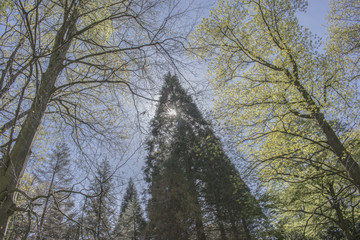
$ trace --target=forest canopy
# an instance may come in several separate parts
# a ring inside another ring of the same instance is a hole
[[[300,21],[309,9],[320,5],[319,1],[293,0],[218,0],[214,5],[206,1],[166,0],[4,0],[0,5],[0,239],[229,239],[360,239],[360,158],[359,99],[360,0],[329,0],[326,21],[327,36],[318,36]]]

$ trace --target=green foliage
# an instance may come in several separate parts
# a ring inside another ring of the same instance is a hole
[[[147,165],[145,169],[146,178],[150,185],[149,189],[151,196],[147,209],[150,221],[149,226],[150,236],[163,239],[171,239],[177,235],[182,239],[187,239],[196,233],[201,234],[203,231],[200,207],[198,203],[198,197],[195,190],[195,179],[194,177],[195,169],[192,149],[196,140],[196,132],[203,127],[201,115],[196,106],[181,86],[177,78],[169,75],[165,76],[165,83],[162,89],[158,107],[154,118],[151,123],[152,129],[152,134],[149,138],[148,145],[148,152]],[[191,225],[196,225],[196,221],[199,226],[195,229],[191,229]],[[165,206],[167,211],[162,210]],[[177,114],[172,113],[173,109]]]
[[[274,164],[271,169],[265,167],[266,176],[276,175],[276,171],[281,170],[285,163],[282,158],[296,155],[301,156],[311,155],[326,148],[326,137],[318,123],[312,119],[314,107],[322,110],[328,116],[335,119],[345,115],[351,117],[351,110],[357,107],[348,107],[354,100],[355,89],[339,74],[334,66],[331,58],[316,54],[316,45],[310,32],[299,25],[294,13],[299,6],[294,6],[288,1],[277,1],[273,4],[269,1],[265,1],[260,4],[250,1],[226,1],[219,4],[217,9],[213,11],[209,18],[205,19],[194,36],[194,43],[201,47],[199,53],[203,57],[209,56],[212,60],[209,69],[218,96],[216,105],[217,113],[224,123],[233,129],[235,140],[246,150],[256,161]],[[295,82],[298,80],[304,91],[309,93],[315,105],[309,104]],[[346,132],[341,138],[354,137],[354,132]],[[291,139],[291,144],[286,143]]]
[[[127,207],[128,209],[129,202],[133,201],[133,199],[137,199],[138,198],[136,189],[133,181],[130,177],[127,188],[126,189],[125,195],[123,196],[123,200],[122,200],[120,213],[122,213],[124,212]]]
[[[197,164],[201,170],[199,177],[204,184],[201,189],[201,196],[204,196],[206,202],[204,205],[208,212],[213,212],[215,215],[213,221],[219,223],[220,231],[223,231],[223,239],[226,235],[234,239],[251,239],[250,231],[254,234],[261,232],[252,228],[256,226],[265,218],[255,198],[251,194],[249,189],[240,177],[238,171],[224,152],[220,140],[215,137],[212,131],[209,129],[200,137],[203,137],[197,148],[198,162]]]
[[[203,118],[200,112],[191,98],[184,90],[175,76],[167,75],[161,93],[159,104],[154,118],[152,122],[152,134],[149,138],[147,164],[145,171],[150,186],[149,191],[151,195],[148,207],[150,221],[149,230],[154,238],[172,239],[174,234],[180,236],[181,239],[189,239],[192,235],[198,239],[204,239],[207,235],[224,239],[228,237],[235,239],[250,238],[255,231],[253,227],[263,216],[255,198],[251,195],[249,190],[240,177],[238,172],[224,152],[220,141],[215,137],[210,125]]]
[[[136,188],[135,188],[133,180],[130,178],[127,189],[122,201],[120,215],[117,223],[114,230],[114,239],[127,239],[136,240],[143,239],[144,235],[144,231],[146,226],[146,224],[137,194]]]
[[[322,54],[318,52],[319,39],[298,23],[295,12],[306,10],[307,1],[276,0],[272,1],[223,0],[218,2],[218,6],[202,22],[192,36],[192,41],[198,57],[210,59],[209,74],[217,96],[215,107],[216,116],[230,132],[240,151],[248,154],[250,166],[256,169],[258,176],[268,187],[271,193],[278,196],[279,209],[280,215],[275,215],[284,222],[287,233],[302,232],[302,236],[307,235],[319,237],[324,229],[336,226],[342,229],[347,238],[354,238],[354,226],[358,220],[351,212],[359,212],[356,193],[360,188],[360,169],[356,144],[359,130],[358,111],[359,107],[357,81],[357,73],[353,64],[348,64],[349,59],[342,57],[338,54]],[[356,6],[349,7],[358,1],[336,1],[344,8],[332,8],[336,12],[357,16]],[[328,200],[335,198],[342,207],[335,211],[337,205]],[[332,196],[329,186],[334,186]],[[357,29],[357,22],[352,26]],[[337,46],[342,46],[340,39]],[[347,25],[354,24],[348,20]],[[344,41],[351,43],[347,37]]]
[[[336,54],[339,60],[343,62],[344,66],[353,77],[357,78],[355,74],[359,73],[359,59],[360,47],[359,43],[360,39],[359,35],[360,31],[360,13],[359,15],[360,1],[358,0],[331,0],[330,3],[330,12],[328,16],[329,22],[329,26],[328,30],[330,35],[330,40],[327,46],[328,54]]]
[[[5,217],[0,218],[0,239],[5,234],[15,196],[10,190],[16,189],[25,171],[33,144],[50,139],[55,142],[61,134],[69,141],[73,140],[83,150],[89,150],[90,146],[99,143],[108,148],[117,148],[126,131],[123,127],[118,127],[124,124],[122,107],[129,102],[128,94],[138,95],[136,87],[140,85],[138,79],[148,79],[149,68],[168,58],[170,48],[178,49],[175,31],[169,31],[168,23],[174,23],[177,10],[173,8],[166,9],[167,1],[139,0],[134,1],[104,0],[95,1],[89,0],[56,1],[50,0],[17,0],[11,1],[5,0],[0,2],[0,29],[1,33],[0,44],[1,49],[0,66],[0,136],[0,215]]]
[[[194,194],[190,189],[190,187],[184,172],[176,158],[171,158],[163,164],[162,174],[153,175],[151,191],[151,198],[149,201],[147,210],[150,221],[147,231],[147,235],[152,239],[159,239],[163,240],[168,239],[189,239],[193,234],[192,227],[194,223],[193,214],[194,211],[199,211],[199,206],[196,205],[194,201]]]
[[[0,3],[0,20],[2,16],[6,15],[6,12],[10,6],[11,7],[13,4],[14,3],[10,0],[2,0]]]

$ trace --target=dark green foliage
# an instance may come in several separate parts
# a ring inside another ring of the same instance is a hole
[[[136,240],[143,239],[145,227],[146,227],[146,222],[143,216],[143,212],[141,208],[137,193],[133,180],[130,178],[121,206],[121,210],[119,218],[114,231],[114,239],[123,239]]]
[[[138,198],[136,189],[133,182],[132,178],[130,178],[128,184],[125,195],[123,197],[123,201],[122,199],[120,214],[124,213],[126,209],[131,201],[131,200],[135,198],[136,199]]]
[[[200,180],[204,183],[201,189],[201,194],[206,198],[206,205],[210,211],[215,212],[215,220],[224,240],[228,235],[233,239],[251,239],[252,224],[258,219],[263,217],[262,211],[256,203],[256,199],[250,194],[250,190],[241,179],[237,170],[222,149],[221,143],[214,135],[212,131],[208,131],[204,138],[198,151],[199,162],[202,170],[199,176]]]
[[[221,143],[215,136],[210,125],[203,119],[202,115],[190,97],[181,86],[177,78],[168,74],[162,89],[158,107],[154,118],[151,123],[152,133],[148,141],[148,151],[147,164],[145,168],[146,179],[149,184],[149,192],[151,196],[147,209],[150,222],[148,230],[150,236],[154,239],[188,239],[192,238],[201,239],[252,239],[253,224],[264,216],[246,185],[241,179],[237,170],[223,151]]]
[[[174,239],[184,240],[189,239],[191,232],[190,230],[194,220],[191,217],[193,197],[188,190],[189,188],[184,172],[178,162],[174,159],[164,162],[163,174],[154,176],[153,181],[153,188],[151,189],[152,197],[149,202],[148,209],[150,222],[149,227],[150,231],[149,236],[159,240]]]

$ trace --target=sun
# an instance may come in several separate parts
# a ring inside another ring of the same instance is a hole
[[[176,110],[171,108],[171,110],[170,108],[167,112],[168,115],[172,116],[176,116],[177,114]]]

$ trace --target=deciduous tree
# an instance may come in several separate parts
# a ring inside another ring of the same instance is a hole
[[[199,57],[210,59],[209,71],[217,96],[215,113],[232,135],[240,150],[249,156],[249,165],[271,189],[278,194],[286,222],[292,219],[301,225],[302,237],[317,228],[317,234],[321,234],[321,224],[341,228],[348,239],[354,239],[356,220],[352,222],[350,212],[354,210],[358,211],[355,188],[360,189],[360,172],[358,154],[358,106],[357,71],[353,60],[357,57],[355,48],[350,55],[344,54],[353,42],[347,38],[336,40],[336,29],[340,31],[341,27],[332,26],[332,43],[326,53],[319,53],[320,44],[319,39],[308,30],[300,25],[296,17],[296,12],[306,10],[307,1],[275,0],[255,0],[251,1],[236,0],[232,1],[220,1],[208,18],[204,19],[193,36],[193,42]],[[333,8],[332,22],[341,21],[337,16],[350,15],[357,16],[355,1],[333,1],[343,7]],[[355,29],[357,25],[345,20],[344,24],[349,27],[343,30]],[[342,200],[347,207],[340,207]],[[298,217],[303,221],[296,221]]]
[[[343,77],[343,65],[331,56],[318,53],[319,43],[309,30],[299,25],[295,13],[306,9],[306,1],[279,0],[275,1],[247,1],[237,0],[235,1],[220,1],[217,8],[213,10],[208,18],[204,19],[194,35],[194,43],[198,48],[198,56],[211,58],[209,69],[217,95],[216,112],[234,134],[234,138],[242,147],[245,142],[249,154],[265,179],[269,176],[278,176],[280,171],[295,159],[308,159],[307,164],[313,158],[321,159],[320,154],[326,152],[334,157],[342,167],[326,165],[326,159],[322,159],[324,168],[334,167],[340,171],[345,170],[354,185],[360,190],[360,171],[359,162],[354,157],[353,148],[348,144],[350,139],[354,139],[358,127],[357,112],[358,104],[357,99],[358,91],[351,80]],[[335,128],[336,123],[351,126],[344,131]],[[295,173],[306,176],[306,172]]]
[[[15,196],[21,178],[25,170],[32,145],[41,127],[48,129],[52,127],[60,129],[64,126],[69,126],[67,130],[77,144],[99,138],[103,141],[116,139],[121,131],[117,121],[111,118],[118,119],[121,104],[120,95],[124,94],[124,89],[129,89],[131,94],[138,95],[133,81],[147,71],[150,64],[169,58],[172,47],[180,43],[182,38],[177,37],[174,30],[169,37],[168,25],[174,23],[174,16],[178,16],[175,9],[178,5],[161,1],[127,0],[103,0],[99,1],[79,0],[32,0],[22,1],[18,0],[6,5],[9,1],[1,2],[1,29],[0,44],[1,48],[0,105],[1,158],[0,163],[0,238],[4,236],[7,228],[8,219],[16,209]],[[47,124],[41,125],[44,118],[48,120]],[[163,9],[165,3],[168,7]]]

